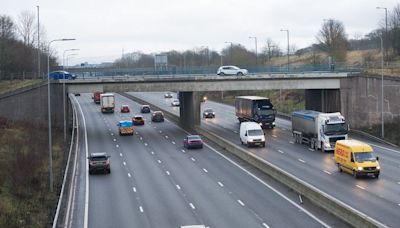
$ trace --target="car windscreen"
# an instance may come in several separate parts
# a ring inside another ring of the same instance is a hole
[[[138,120],[142,120],[142,117],[136,117],[133,119]]]
[[[258,129],[256,130],[248,130],[248,136],[259,136],[264,134],[262,130]]]
[[[358,153],[354,153],[355,160],[358,162],[371,161],[376,161],[376,157],[375,157],[374,153],[370,152],[356,152]]]
[[[102,161],[107,160],[107,157],[105,156],[94,156],[96,157],[91,157],[91,160],[94,161]]]
[[[188,136],[188,139],[191,140],[201,140],[200,136]]]

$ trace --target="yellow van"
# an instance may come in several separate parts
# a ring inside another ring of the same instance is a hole
[[[371,146],[365,143],[355,140],[338,140],[336,143],[334,153],[335,162],[337,163],[340,172],[344,171],[350,173],[356,178],[360,176],[373,176],[378,178],[380,171],[380,166],[378,160],[379,158],[374,155],[373,150]]]

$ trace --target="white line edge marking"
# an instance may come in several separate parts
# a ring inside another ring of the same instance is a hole
[[[241,200],[237,200],[237,201],[241,206],[245,206],[245,205]]]
[[[195,206],[191,203],[189,203],[190,207],[194,210],[195,210]]]
[[[85,204],[84,219],[84,223],[83,227],[86,228],[88,227],[88,219],[89,193],[89,184],[88,163],[87,165],[88,160],[86,158],[85,160],[86,166],[85,170],[86,172],[85,179],[86,177],[85,186],[86,191],[85,194]],[[88,157],[88,146],[87,131],[85,118],[80,104],[76,99],[76,101],[79,107],[80,112],[82,116],[84,129],[85,135],[85,145],[86,157]]]
[[[365,188],[359,185],[357,185],[355,186],[361,189],[365,190]]]
[[[259,178],[246,169],[242,167],[227,157],[216,150],[206,143],[204,144],[216,153],[227,160],[228,161],[252,177],[271,190],[297,208],[302,211],[310,217],[325,227],[331,227],[313,214],[304,208],[298,205],[297,203],[290,199],[282,193]]]

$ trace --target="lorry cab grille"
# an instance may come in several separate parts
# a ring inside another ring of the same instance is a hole
[[[332,143],[336,143],[336,141],[341,140],[345,140],[345,137],[331,137],[333,138],[329,138],[329,142]]]

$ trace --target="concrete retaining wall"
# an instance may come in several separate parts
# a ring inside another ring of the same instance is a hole
[[[366,76],[360,75],[353,77],[349,77],[341,80],[341,112],[344,114],[352,128],[368,128],[381,123],[381,76]],[[385,123],[389,123],[400,117],[400,77],[384,76],[384,117]]]
[[[15,121],[27,121],[45,126],[48,124],[47,89],[47,83],[15,91],[11,93],[0,96],[0,116]],[[51,99],[52,123],[53,127],[59,128],[63,128],[63,103],[62,84],[51,84]],[[69,110],[67,104],[67,111]]]

